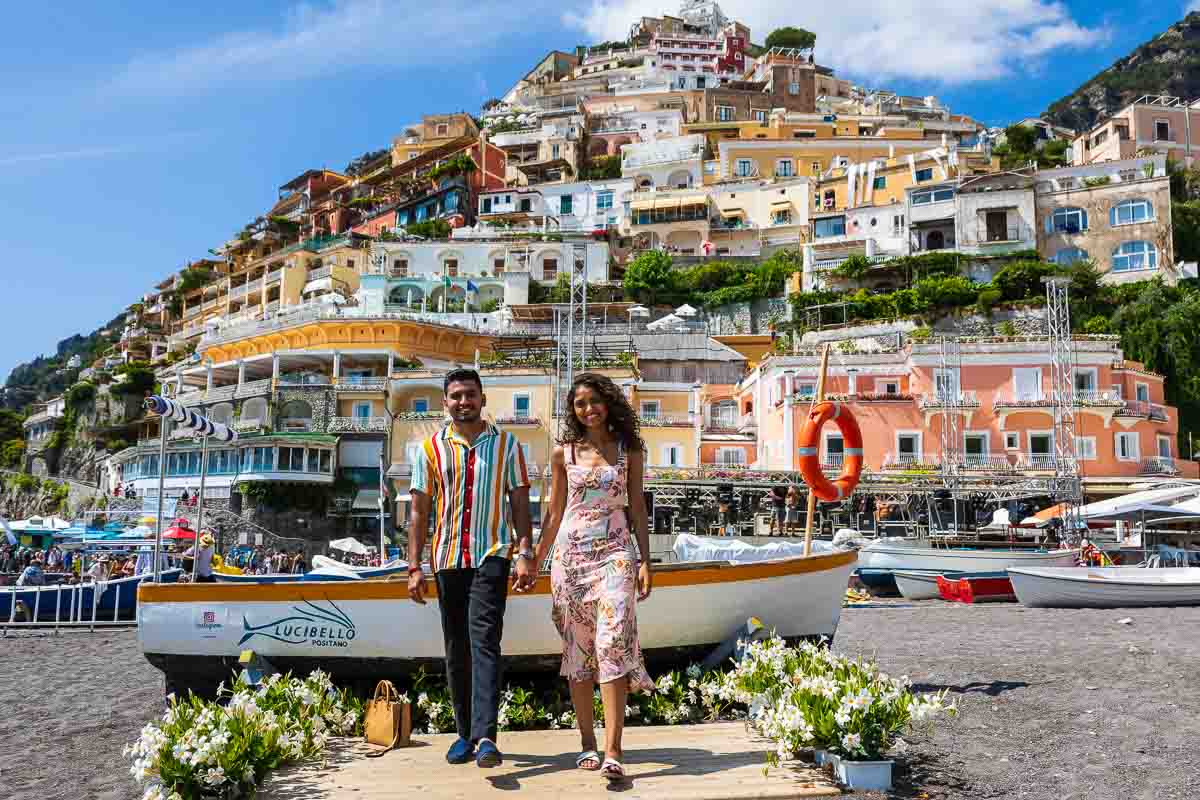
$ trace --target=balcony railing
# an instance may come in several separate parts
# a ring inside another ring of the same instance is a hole
[[[250,288],[248,284],[232,288],[230,292],[230,299],[238,299],[245,296],[248,292]]]
[[[922,395],[920,403],[922,409],[937,408],[978,408],[980,404],[976,391],[961,391],[957,393],[940,391],[933,394]]]
[[[1075,405],[1085,407],[1121,407],[1125,404],[1123,399],[1117,394],[1111,391],[1086,390],[1076,389],[1074,393]]]
[[[1019,463],[1015,464],[1004,454],[964,454],[962,458],[961,465],[964,470],[971,471],[994,472],[1009,472],[1019,470]]]
[[[940,461],[936,455],[920,453],[894,453],[890,452],[885,455],[883,466],[884,470],[933,471],[940,469]]]
[[[1025,464],[1027,468],[1034,470],[1047,471],[1056,469],[1057,456],[1052,454],[1029,454],[1025,456]]]
[[[198,305],[185,309],[183,315],[184,319],[189,319],[198,315],[202,308]]]
[[[338,379],[338,389],[353,391],[358,390],[381,390],[386,388],[388,379],[384,377],[356,376],[343,376]]]
[[[659,414],[642,416],[640,421],[642,427],[690,427],[694,425],[694,414],[671,415]]]
[[[291,375],[284,375],[279,378],[278,383],[281,386],[327,386],[332,385],[333,381],[331,376],[316,374],[295,374]]]
[[[861,403],[903,403],[912,402],[914,398],[913,394],[905,393],[859,393],[850,397],[853,401]]]
[[[756,429],[757,425],[754,415],[751,413],[742,415],[737,426],[739,432]]]
[[[236,387],[235,396],[240,399],[267,394],[271,392],[273,383],[272,379],[268,378],[255,381],[250,381]]]
[[[705,432],[737,432],[739,429],[739,419],[736,415],[726,414],[713,416],[705,421],[704,428]]]
[[[981,222],[977,228],[978,243],[982,245],[993,244],[1002,244],[1022,241],[1026,236],[1027,228],[1022,225],[1008,225],[993,228]]]
[[[387,433],[390,420],[386,417],[354,417],[334,417],[330,419],[329,433]]]
[[[539,417],[529,414],[510,414],[498,416],[494,420],[497,425],[520,425],[539,426],[541,422]]]
[[[314,423],[312,418],[281,418],[279,426],[282,431],[293,432],[310,432],[314,430]]]
[[[332,276],[332,267],[322,267],[316,269],[308,270],[307,279],[310,282]]]
[[[1136,401],[1123,401],[1121,408],[1117,412],[1117,416],[1126,417],[1137,417],[1157,421],[1167,421],[1168,415],[1165,407],[1148,402]]]
[[[233,428],[237,431],[241,432],[257,430],[265,427],[266,422],[264,419],[256,417],[251,417],[247,418],[242,418],[238,420],[233,424]]]
[[[1052,407],[1054,403],[1052,398],[1039,393],[1035,394],[1015,395],[1007,394],[997,396],[992,403],[995,408],[1029,408]]]
[[[1168,457],[1156,456],[1144,459],[1139,470],[1139,474],[1145,476],[1175,476],[1180,474],[1180,470],[1175,459]]]

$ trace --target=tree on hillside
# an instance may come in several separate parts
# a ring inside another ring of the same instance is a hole
[[[673,288],[675,283],[675,276],[672,271],[672,258],[664,252],[651,250],[642,253],[627,267],[624,277],[624,289],[628,295],[640,301],[654,304],[658,295]]]
[[[786,26],[774,30],[768,36],[765,42],[765,48],[770,49],[776,47],[810,50],[815,47],[816,34],[805,29],[791,26]]]

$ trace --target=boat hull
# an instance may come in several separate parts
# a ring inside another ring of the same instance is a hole
[[[1200,605],[1200,568],[1149,569],[1134,567],[1091,568],[1082,567],[1067,569],[1009,568],[1008,573],[1018,600],[1028,607],[1059,608],[1114,608]]]
[[[167,674],[168,685],[202,691],[227,677],[241,650],[252,649],[280,668],[302,671],[320,667],[345,680],[364,680],[384,674],[406,674],[421,666],[440,670],[444,657],[443,639],[434,583],[428,581],[429,603],[420,606],[409,599],[405,581],[348,581],[245,585],[211,584],[142,587],[138,612],[140,645],[149,660]],[[656,570],[654,593],[638,607],[639,640],[650,662],[672,660],[708,651],[754,616],[779,635],[792,639],[834,636],[839,621],[847,581],[858,557],[854,550],[767,563],[665,565]],[[502,646],[509,669],[521,671],[558,671],[562,642],[552,622],[549,576],[541,576],[532,592],[509,595]]]
[[[897,570],[891,573],[897,588],[902,596],[907,599],[913,600],[936,599],[940,597],[938,582],[939,573],[935,572],[907,571]]]
[[[872,544],[860,551],[860,568],[866,569],[941,572],[958,572],[973,573],[999,571],[1012,567],[1041,567],[1074,566],[1078,554],[1078,550],[1059,550],[1044,552],[993,550],[959,550],[925,547]]]
[[[31,621],[35,613],[38,622],[67,621],[71,619],[89,621],[93,618],[93,605],[97,603],[95,583],[34,587],[0,587],[0,625],[17,616],[13,612],[14,600],[24,605]],[[104,582],[94,614],[97,620],[131,620],[135,618],[139,584],[151,576],[143,575]],[[163,572],[161,578],[168,584],[177,582],[182,571],[175,569]]]

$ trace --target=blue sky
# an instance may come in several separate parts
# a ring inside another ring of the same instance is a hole
[[[0,52],[0,190],[6,198],[5,277],[10,285],[9,301],[0,314],[0,375],[74,333],[92,331],[188,259],[200,258],[272,204],[278,186],[309,167],[339,168],[364,151],[380,148],[423,113],[469,110],[502,93],[547,50],[623,36],[636,16],[676,11],[678,0],[445,0],[426,4],[388,0],[311,0],[305,3],[212,1],[202,4],[21,4],[7,9],[5,46]],[[774,26],[794,23],[818,32],[818,60],[864,85],[939,96],[955,109],[995,125],[1034,113],[1184,15],[1186,0],[974,0],[853,0],[818,10],[779,0],[730,0],[721,4],[728,15],[749,21],[758,41]]]

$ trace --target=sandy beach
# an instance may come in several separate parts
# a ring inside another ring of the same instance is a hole
[[[1189,679],[1200,656],[1200,608],[1087,611],[1028,609],[1018,605],[963,606],[930,601],[917,604],[891,602],[846,609],[834,648],[849,654],[876,656],[885,672],[908,675],[919,685],[950,689],[962,708],[959,716],[930,735],[913,736],[898,764],[895,797],[1156,800],[1191,797],[1200,774],[1193,747],[1200,738],[1200,705]],[[162,677],[140,655],[133,630],[92,634],[19,634],[0,639],[0,702],[6,712],[0,720],[0,737],[9,745],[0,752],[0,798],[123,800],[137,795],[120,750],[162,708]]]

